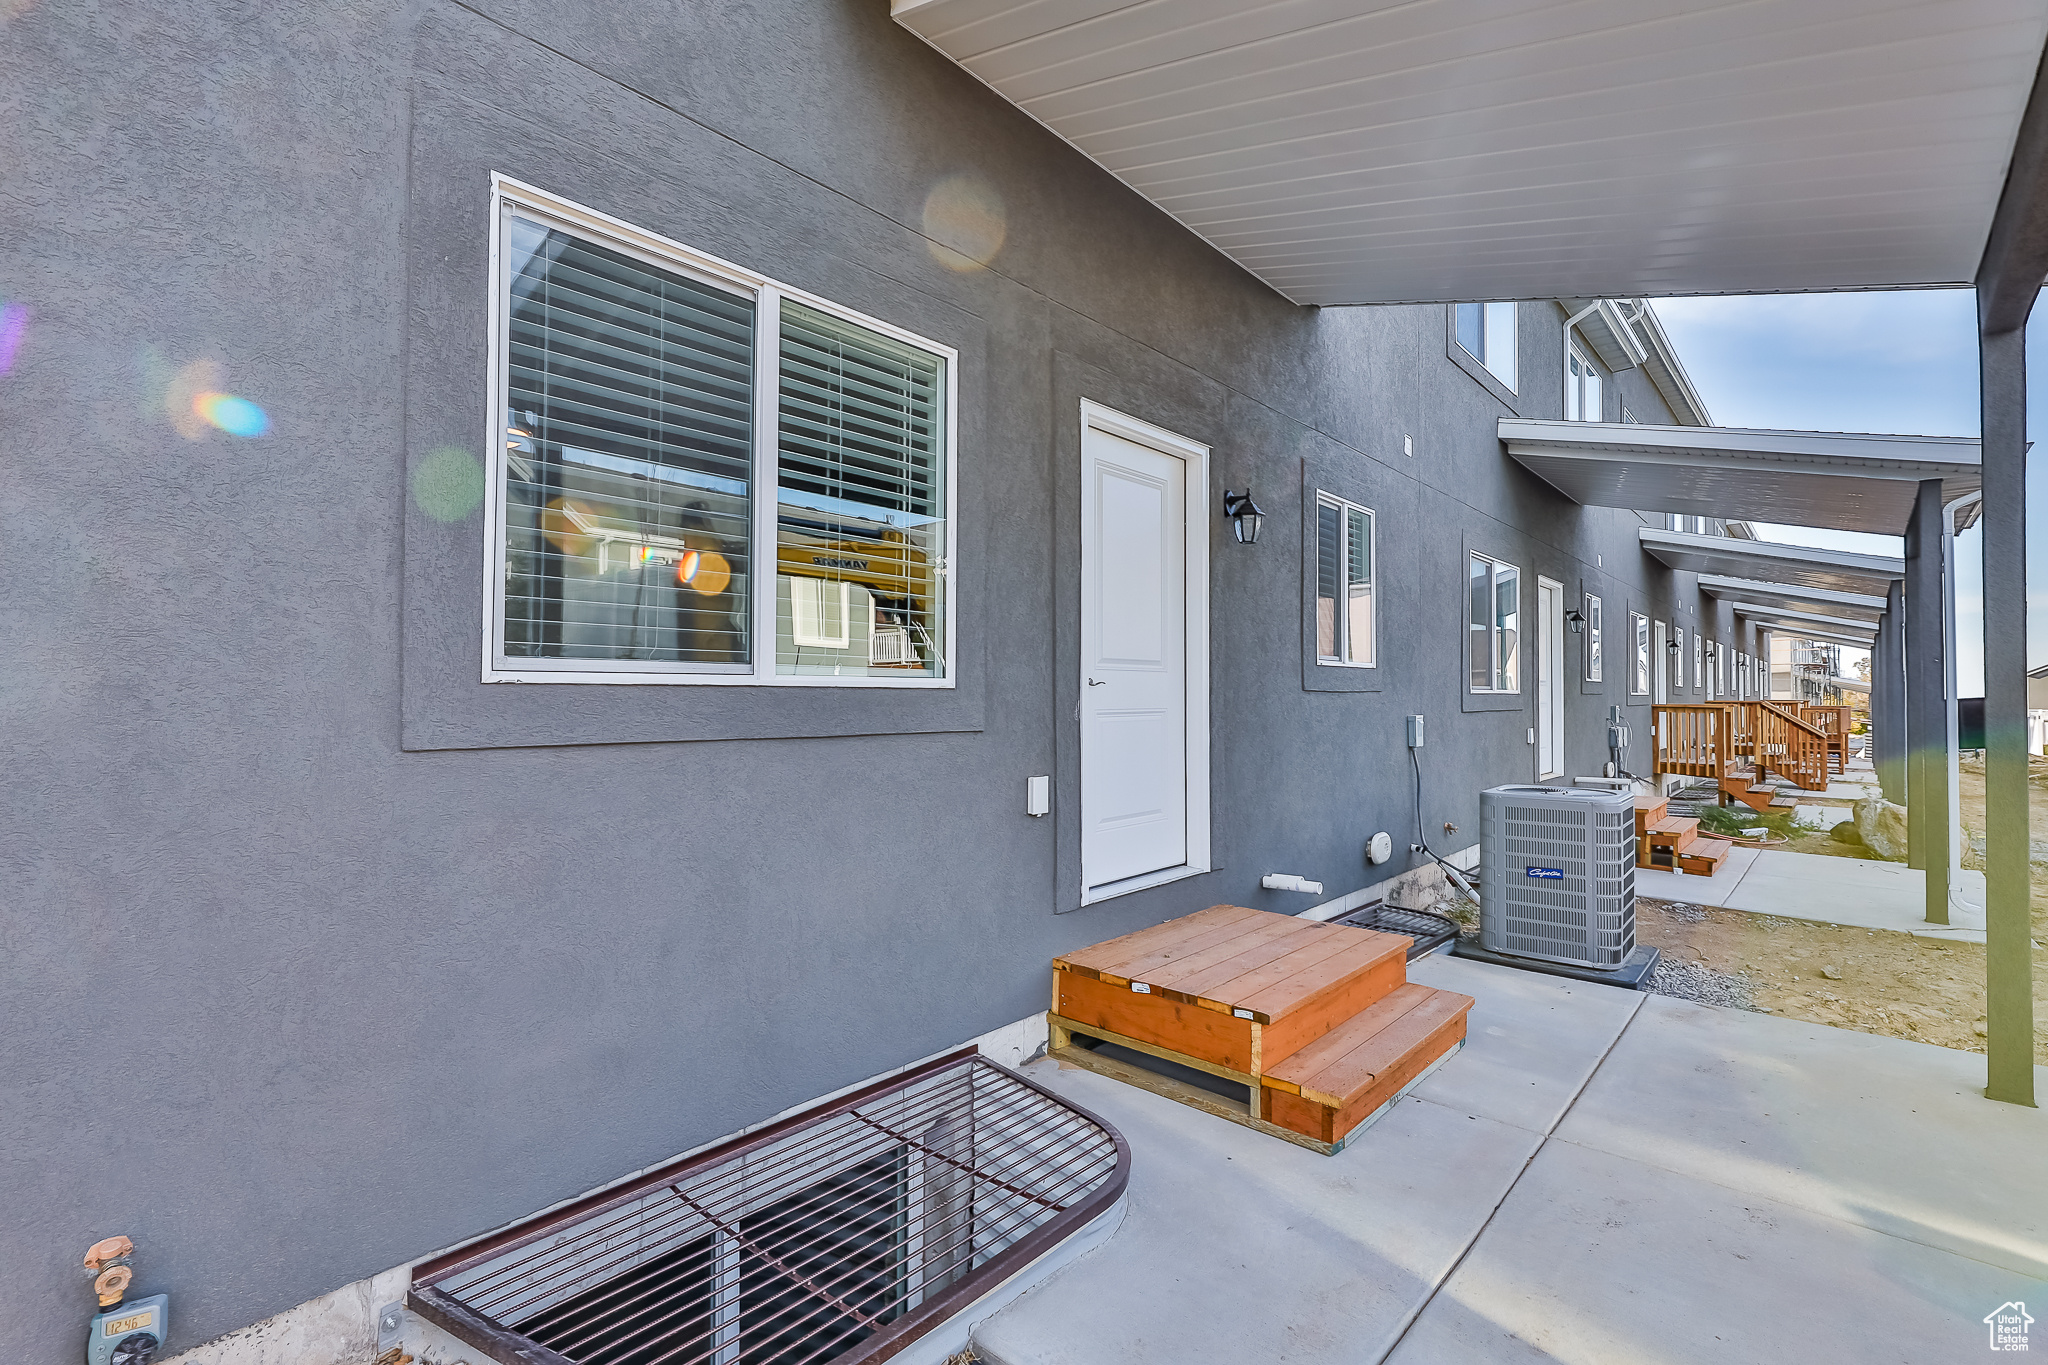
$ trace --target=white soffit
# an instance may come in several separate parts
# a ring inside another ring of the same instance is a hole
[[[1979,442],[1964,438],[1798,432],[1501,418],[1497,430],[1511,456],[1579,504],[1893,535],[1903,534],[1922,479],[1942,479],[1947,500],[1980,488]]]
[[[893,0],[893,18],[1288,298],[1306,304],[1736,293],[1962,284],[1974,278],[2048,28],[2048,6],[2034,0],[1453,0]]]
[[[1869,595],[1884,595],[1891,581],[1904,578],[1903,558],[1645,528],[1637,532],[1642,549],[1670,568],[1698,574],[1742,578]]]
[[[1760,604],[1766,606],[1827,616],[1835,616],[1865,624],[1877,622],[1887,608],[1884,596],[1862,593],[1852,593],[1813,587],[1796,588],[1757,580],[1702,574],[1698,581],[1699,589],[1716,599]]]
[[[1804,631],[1819,631],[1831,633],[1834,637],[1867,644],[1876,632],[1876,625],[1833,617],[1767,607],[1755,603],[1737,602],[1731,604],[1736,614],[1785,633]]]

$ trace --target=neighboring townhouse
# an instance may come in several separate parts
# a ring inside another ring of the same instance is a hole
[[[5,377],[13,504],[41,545],[10,568],[9,929],[0,1142],[11,1170],[0,1354],[67,1359],[80,1335],[76,1250],[115,1231],[144,1245],[141,1286],[174,1293],[178,1350],[463,1241],[778,1113],[981,1037],[1034,1046],[1052,956],[1219,903],[1327,914],[1426,864],[1415,842],[1470,865],[1484,788],[1651,768],[1654,705],[1769,696],[1776,621],[1748,509],[1624,478],[1602,493],[1574,479],[1722,442],[1651,307],[1635,296],[1304,306],[1205,241],[871,4],[551,7],[357,1],[316,6],[27,6],[1,31],[17,86],[6,293],[31,309]],[[1975,486],[1974,443],[1888,458],[1915,480]],[[1790,593],[1882,598],[1906,567],[1854,565]],[[1787,433],[1734,433],[1731,460],[1788,448]],[[1274,872],[1322,883],[1321,897],[1261,887]]]

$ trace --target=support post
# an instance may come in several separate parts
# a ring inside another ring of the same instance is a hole
[[[1886,800],[1899,805],[1907,804],[1905,721],[1906,694],[1904,668],[1904,598],[1901,584],[1895,580],[1888,585],[1886,608],[1872,652],[1872,690],[1871,723],[1873,744],[1872,759]]]
[[[1944,650],[1946,601],[1942,572],[1942,481],[1922,480],[1905,537],[1905,598],[1909,647],[1906,653],[1909,820],[1909,864],[1925,871],[1925,919],[1932,924],[1948,924],[1950,852],[1949,839],[1947,664]]]
[[[2029,796],[2027,748],[2026,413],[2024,313],[2018,325],[2002,332],[1984,328],[1980,343],[1983,496],[1983,584],[1986,700],[1987,1096],[1998,1101],[2035,1105],[2029,865]]]

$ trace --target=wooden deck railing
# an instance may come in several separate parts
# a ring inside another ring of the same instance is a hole
[[[1757,737],[1756,764],[1806,790],[1825,790],[1829,784],[1829,747],[1826,733],[1786,707],[1767,701],[1743,703],[1758,709],[1752,721]]]
[[[1653,773],[1722,779],[1743,762],[1807,790],[1825,790],[1829,781],[1831,746],[1828,732],[1781,705],[1763,701],[1653,705]]]
[[[1653,706],[1653,772],[1720,779],[1732,768],[1735,758],[1729,706],[1721,703],[1698,704],[1661,704]]]
[[[1851,708],[1844,705],[1800,704],[1799,717],[1823,732],[1826,738],[1828,755],[1835,772],[1845,772],[1849,736],[1852,723]]]

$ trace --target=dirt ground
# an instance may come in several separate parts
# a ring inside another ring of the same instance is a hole
[[[1674,914],[1665,902],[1642,898],[1639,903],[1638,938],[1675,958],[1741,977],[1753,987],[1755,1007],[1783,1016],[1978,1052],[1984,1050],[1985,952],[1983,945],[1922,939],[1905,934],[1837,926],[1702,907]],[[1966,844],[1983,832],[1983,780],[1981,765],[1964,764],[1960,775]],[[2037,1063],[2048,1063],[2048,990],[2048,951],[2036,950],[2034,979]],[[2033,865],[2032,916],[2036,943],[2048,945],[2048,865]],[[1801,836],[1780,848],[1829,856],[1868,856],[1859,846],[1839,844],[1823,833]],[[2048,842],[2048,790],[2031,802],[2032,837],[2037,846]],[[2035,785],[2048,788],[2048,764],[2036,773]]]

